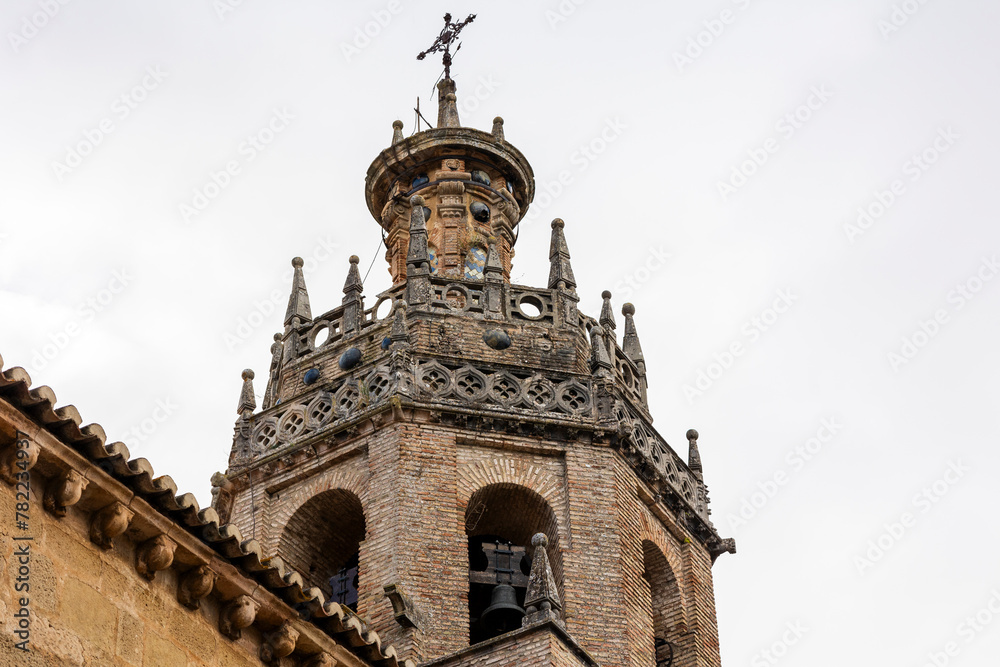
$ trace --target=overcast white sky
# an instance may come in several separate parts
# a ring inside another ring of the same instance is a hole
[[[602,289],[613,289],[616,310],[632,300],[649,373],[650,402],[659,431],[683,454],[685,429],[697,427],[717,527],[738,540],[739,555],[721,557],[714,570],[724,665],[995,665],[1000,648],[1000,594],[996,489],[1000,232],[995,219],[1000,5],[982,0],[622,2],[360,2],[197,0],[163,3],[6,0],[0,8],[3,148],[0,163],[0,354],[56,393],[207,505],[211,472],[226,469],[243,367],[266,376],[271,335],[280,329],[293,255],[306,257],[313,313],[337,306],[351,253],[367,268],[379,244],[379,230],[363,203],[364,171],[390,140],[396,117],[412,132],[414,99],[426,101],[441,68],[413,57],[433,41],[444,13],[478,12],[454,67],[463,124],[488,130],[497,113],[506,118],[506,136],[532,161],[538,186],[530,221],[522,223],[513,274],[520,284],[545,285],[550,218],[564,217],[584,311],[597,316]],[[381,255],[365,285],[369,299],[390,285]],[[209,184],[231,162],[236,173],[217,190]],[[794,450],[812,446],[808,461]]]

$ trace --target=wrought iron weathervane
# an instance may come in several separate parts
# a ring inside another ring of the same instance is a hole
[[[450,80],[450,68],[452,61],[452,55],[450,51],[451,45],[457,38],[461,30],[476,18],[476,14],[471,14],[463,21],[459,23],[452,22],[452,18],[450,13],[446,13],[444,17],[445,25],[431,47],[417,55],[417,60],[422,60],[429,54],[443,51],[444,77]],[[455,50],[456,55],[461,46],[460,42],[458,46]]]

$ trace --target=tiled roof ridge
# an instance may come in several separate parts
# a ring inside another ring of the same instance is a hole
[[[399,662],[394,647],[382,645],[377,632],[367,629],[358,616],[335,601],[326,601],[320,588],[304,588],[303,577],[277,557],[266,558],[257,540],[244,538],[238,527],[232,524],[220,524],[220,517],[214,508],[201,509],[194,495],[190,493],[178,494],[176,485],[169,475],[156,477],[152,466],[146,458],[130,459],[129,449],[121,442],[106,443],[107,436],[102,426],[95,423],[83,425],[83,419],[74,405],[56,407],[56,395],[48,385],[31,388],[31,377],[24,368],[16,366],[3,371],[4,361],[0,355],[0,401],[5,401],[29,420],[131,491],[163,516],[232,564],[246,579],[257,582],[290,607],[359,658],[379,667],[414,667],[412,661]]]

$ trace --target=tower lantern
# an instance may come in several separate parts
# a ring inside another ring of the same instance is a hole
[[[539,262],[549,259],[549,280],[539,288],[510,283],[515,231],[534,197],[534,175],[526,157],[507,140],[503,118],[495,118],[490,132],[461,126],[451,66],[456,35],[475,18],[453,24],[450,15],[429,53],[444,53],[445,75],[438,85],[438,126],[404,137],[402,122],[394,122],[391,142],[368,167],[364,193],[370,213],[382,228],[392,284],[366,308],[357,256],[351,256],[341,304],[314,317],[298,259],[283,333],[276,335],[262,409],[241,398],[226,494],[218,494],[217,509],[258,540],[264,552],[325,597],[407,659],[427,665],[653,665],[669,654],[677,667],[720,667],[711,567],[720,553],[735,552],[735,542],[720,537],[709,517],[709,498],[695,431],[689,432],[689,456],[683,457],[654,429],[646,389],[648,374],[630,304],[624,305],[624,332],[619,345],[610,292],[605,292],[598,320],[578,310],[581,272],[571,265],[572,234],[598,222],[553,220],[549,246],[530,249]]]

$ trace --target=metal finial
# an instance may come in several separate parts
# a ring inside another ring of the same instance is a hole
[[[463,21],[459,23],[452,22],[452,18],[450,13],[446,13],[444,16],[445,25],[433,44],[426,50],[417,55],[417,60],[422,60],[429,54],[437,52],[443,52],[444,76],[445,79],[450,79],[450,68],[452,61],[452,55],[450,49],[451,45],[457,38],[462,29],[467,25],[473,22],[476,17],[476,14],[471,14]],[[455,50],[456,54],[461,45],[460,44]]]

